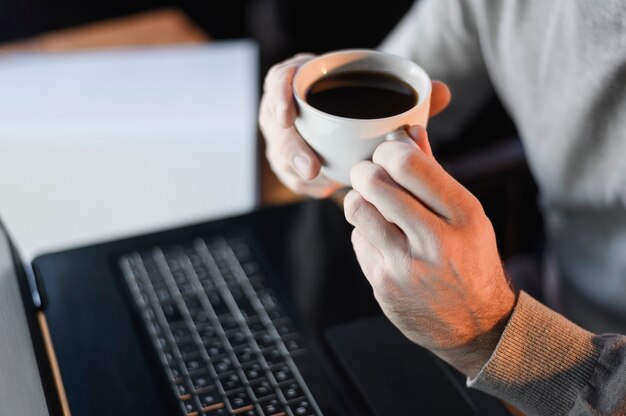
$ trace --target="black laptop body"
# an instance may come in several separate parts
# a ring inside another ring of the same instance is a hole
[[[43,255],[32,262],[39,307],[45,314],[69,409],[73,415],[319,415],[446,415],[507,414],[500,402],[466,388],[463,377],[424,350],[409,342],[383,317],[356,260],[350,242],[350,228],[337,204],[327,199],[265,209],[253,213],[157,233]]]

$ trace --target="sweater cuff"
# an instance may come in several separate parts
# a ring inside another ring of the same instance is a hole
[[[509,402],[527,414],[538,415],[548,415],[565,414],[572,406],[581,389],[588,384],[598,360],[599,352],[592,342],[593,334],[577,326],[559,314],[544,306],[524,292],[520,292],[517,304],[491,357],[475,378],[467,380],[467,385]]]

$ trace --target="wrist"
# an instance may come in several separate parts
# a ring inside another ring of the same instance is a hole
[[[475,377],[489,360],[496,348],[499,342],[505,328],[511,316],[517,300],[517,296],[511,289],[507,294],[501,298],[498,304],[498,312],[494,317],[488,330],[479,334],[471,341],[460,348],[438,355],[462,373],[471,378]]]

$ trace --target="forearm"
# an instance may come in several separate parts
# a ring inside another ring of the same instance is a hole
[[[510,402],[529,415],[590,414],[626,415],[626,337],[618,335],[595,335],[575,325],[522,292],[511,317],[493,354],[476,378],[468,380],[468,385]]]

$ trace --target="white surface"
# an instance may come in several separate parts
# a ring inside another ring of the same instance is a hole
[[[28,55],[0,58],[0,213],[26,259],[47,251],[251,210],[255,205],[256,164],[257,49],[251,42],[238,41],[198,46],[58,54]]]

